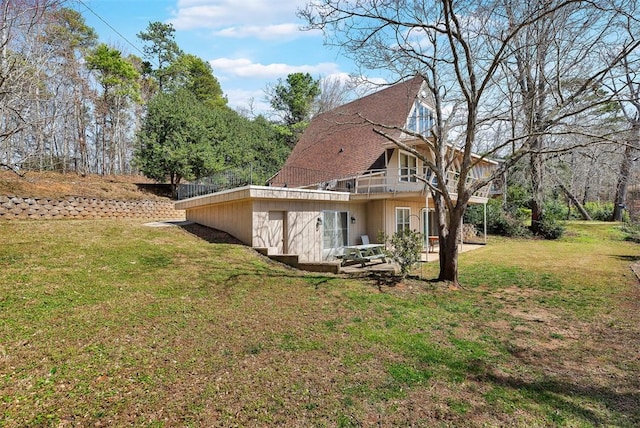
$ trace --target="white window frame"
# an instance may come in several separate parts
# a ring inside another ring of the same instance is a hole
[[[407,123],[407,129],[426,136],[434,125],[434,116],[432,110],[424,103],[417,99],[415,102]]]
[[[403,151],[399,151],[398,159],[399,171],[399,181],[404,182],[415,182],[417,181],[416,177],[418,169],[417,167],[418,163],[418,160],[416,156],[408,152]],[[403,166],[403,160],[406,160],[406,164]],[[411,160],[413,161],[413,165],[411,165]]]
[[[426,244],[428,236],[438,236],[438,229],[439,229],[435,215],[435,208],[429,208],[428,212],[426,208],[421,208],[421,219],[422,233],[425,239]]]
[[[410,220],[411,216],[411,211],[410,207],[395,207],[395,229],[396,233],[407,230],[407,232],[411,230]],[[401,217],[400,213],[406,213],[406,218],[404,214]]]
[[[324,210],[322,213],[322,251],[324,260],[330,260],[341,254],[344,246],[348,245],[349,229],[349,212],[345,211]]]
[[[424,179],[432,185],[432,186],[437,187],[438,183],[438,181],[436,175],[433,171],[433,170],[429,168],[425,163],[423,166],[423,173]]]

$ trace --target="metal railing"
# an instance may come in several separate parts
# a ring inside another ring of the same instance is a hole
[[[284,167],[268,180],[268,185],[276,187],[298,187],[311,188],[325,185],[325,187],[331,186],[331,183],[335,181],[335,175],[326,170],[317,170],[305,168],[293,167]]]
[[[192,182],[179,185],[177,189],[177,199],[180,200],[203,195],[245,186],[253,183],[253,173],[252,168],[236,168],[223,171],[208,177],[201,178]]]

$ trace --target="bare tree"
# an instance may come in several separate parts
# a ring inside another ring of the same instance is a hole
[[[49,11],[57,8],[59,1],[51,0],[26,0],[16,1],[2,0],[0,4],[0,145],[2,149],[2,165],[12,169],[23,163],[34,162],[41,164],[45,151],[45,119],[47,112],[44,104],[49,95],[40,84],[49,58],[39,37]]]
[[[86,173],[89,165],[88,134],[87,130],[93,101],[90,79],[82,57],[97,39],[94,31],[85,25],[81,15],[77,12],[60,6],[63,2],[55,0],[25,0],[21,1],[1,1],[2,9],[0,13],[0,103],[0,146],[2,150],[2,163],[12,168],[29,169],[53,169],[66,171],[72,168]]]
[[[327,43],[341,48],[364,68],[388,71],[389,76],[403,77],[420,73],[431,92],[435,124],[428,137],[403,128],[405,134],[423,140],[432,156],[425,156],[401,140],[393,138],[385,123],[374,123],[374,130],[422,160],[437,177],[437,185],[428,184],[434,200],[439,227],[440,249],[440,279],[458,284],[458,239],[463,214],[473,194],[527,155],[540,156],[570,149],[570,147],[546,147],[542,138],[580,132],[596,138],[597,128],[577,129],[579,118],[601,103],[602,99],[593,100],[585,95],[600,85],[608,70],[637,48],[639,41],[613,31],[618,20],[632,20],[634,2],[618,1],[600,2],[549,0],[518,10],[502,0],[457,1],[447,0],[392,2],[381,0],[365,0],[354,3],[337,0],[314,0],[300,14],[311,28],[323,30]],[[543,82],[532,78],[527,84],[546,86],[539,93],[520,90],[521,97],[512,98],[509,89],[522,88],[522,83],[513,81],[514,77],[536,77],[541,70],[527,68],[551,66],[542,53],[549,54],[554,45],[549,39],[549,49],[536,50],[537,38],[528,37],[544,31],[570,35],[562,43],[571,43],[573,56],[565,61],[583,72],[566,85],[562,75],[567,68],[561,63],[550,73],[545,73]],[[473,180],[470,174],[473,167],[488,156],[504,156],[504,161],[499,168],[481,179]],[[502,123],[514,121],[513,102],[522,111],[530,111],[530,121],[519,126],[511,133],[495,135]],[[459,164],[457,186],[453,192],[447,188],[448,176],[455,159]],[[484,147],[479,157],[473,156],[480,144],[493,140],[493,145]],[[584,23],[580,32],[565,31],[564,27]],[[546,99],[554,97],[553,107],[547,107]],[[613,52],[613,56],[603,57],[605,52]],[[507,73],[514,67],[517,73]],[[535,55],[543,56],[536,62]]]
[[[82,16],[76,11],[65,7],[51,13],[44,34],[44,39],[52,53],[52,59],[48,65],[47,85],[54,94],[53,103],[56,132],[54,141],[60,141],[60,145],[55,147],[55,152],[58,159],[58,169],[64,172],[73,169],[83,174],[88,172],[89,164],[88,135],[89,117],[89,105],[94,99],[87,70],[83,65],[84,58],[95,45],[97,41],[97,35],[94,30],[86,25]]]
[[[540,233],[544,216],[543,204],[546,185],[545,175],[549,150],[555,157],[558,150],[563,150],[562,144],[571,145],[576,143],[575,139],[556,137],[562,134],[582,135],[582,140],[577,145],[595,143],[608,133],[616,132],[606,123],[611,114],[606,108],[615,93],[602,91],[603,82],[607,80],[607,71],[625,58],[628,52],[626,48],[613,52],[613,57],[606,58],[608,44],[612,41],[626,43],[621,39],[615,39],[616,27],[625,21],[625,16],[634,16],[635,2],[604,2],[601,7],[591,7],[588,2],[555,2],[534,1],[523,3],[509,2],[505,8],[511,26],[518,26],[537,14],[541,16],[514,36],[508,47],[508,58],[503,64],[505,74],[514,81],[517,95],[513,107],[515,111],[513,124],[517,133],[528,140],[526,144],[529,148],[529,175],[532,194],[531,228],[534,233]],[[633,37],[628,37],[628,42],[633,44]]]
[[[613,92],[617,94],[617,99],[627,127],[622,139],[624,143],[624,151],[619,165],[612,220],[617,221],[623,220],[623,213],[626,206],[627,192],[631,176],[633,164],[638,160],[638,153],[640,149],[640,77],[638,73],[640,62],[640,54],[623,58],[616,70],[612,70],[611,77],[611,87]],[[634,32],[630,25],[624,29],[629,32],[630,37]]]
[[[331,110],[344,104],[350,100],[350,95],[355,94],[354,89],[356,82],[351,76],[339,75],[331,75],[320,78],[320,94],[314,102],[313,113],[314,116]]]

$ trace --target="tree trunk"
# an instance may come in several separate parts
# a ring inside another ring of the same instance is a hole
[[[589,214],[585,209],[583,206],[577,199],[568,189],[568,188],[561,183],[557,182],[562,191],[563,191],[578,210],[581,214],[581,215],[584,220],[591,221],[592,219]]]
[[[457,205],[452,209],[446,210],[443,200],[437,201],[442,198],[435,197],[434,200],[436,213],[439,224],[439,262],[440,268],[438,281],[445,281],[450,282],[454,287],[459,287],[458,272],[458,240],[461,232],[462,216],[464,213],[464,207]]]
[[[458,275],[458,236],[460,227],[458,226],[456,232],[451,228],[446,236],[440,233],[439,240],[439,262],[440,268],[438,281],[446,281],[452,283],[455,287],[459,286]]]
[[[170,180],[172,199],[177,200],[178,198],[178,187],[181,181],[182,177],[182,176],[174,172],[170,172]]]
[[[544,190],[543,186],[544,166],[541,154],[536,151],[540,149],[540,140],[538,137],[534,137],[535,141],[531,143],[533,151],[530,156],[531,178],[531,190],[532,194],[531,211],[531,224],[530,229],[534,234],[538,234],[541,230],[541,223],[543,219],[543,212]]]
[[[79,152],[79,165],[76,166],[76,172],[79,172],[83,176],[88,173],[89,162],[86,138],[86,128],[84,120],[84,114],[80,100],[77,96],[74,101],[74,108],[75,122],[77,137],[77,152]]]
[[[620,169],[617,183],[612,216],[612,221],[623,221],[623,214],[625,207],[627,192],[629,177],[630,179],[631,166],[634,153],[634,142],[630,142],[626,147]],[[634,136],[640,134],[640,124],[634,126]]]

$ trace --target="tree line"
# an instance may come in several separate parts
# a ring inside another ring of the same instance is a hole
[[[26,170],[51,170],[109,174],[131,172],[131,159],[136,117],[142,105],[142,60],[133,56],[124,56],[118,49],[99,43],[95,30],[85,24],[83,17],[76,11],[62,6],[63,2],[51,0],[1,1],[0,23],[0,163],[7,168]]]
[[[58,0],[2,0],[0,7],[0,166],[16,171],[35,170],[103,174],[126,174],[142,172],[149,177],[177,185],[182,180],[192,180],[233,167],[251,171],[253,182],[261,183],[276,172],[285,160],[311,111],[311,100],[317,97],[320,83],[307,74],[298,73],[273,86],[272,103],[287,119],[273,121],[261,116],[249,117],[231,109],[210,64],[194,55],[185,52],[176,44],[172,24],[152,22],[136,35],[144,45],[142,57],[125,53],[116,47],[101,43],[95,30],[87,25],[82,15]],[[292,95],[300,90],[304,92],[301,96]]]

